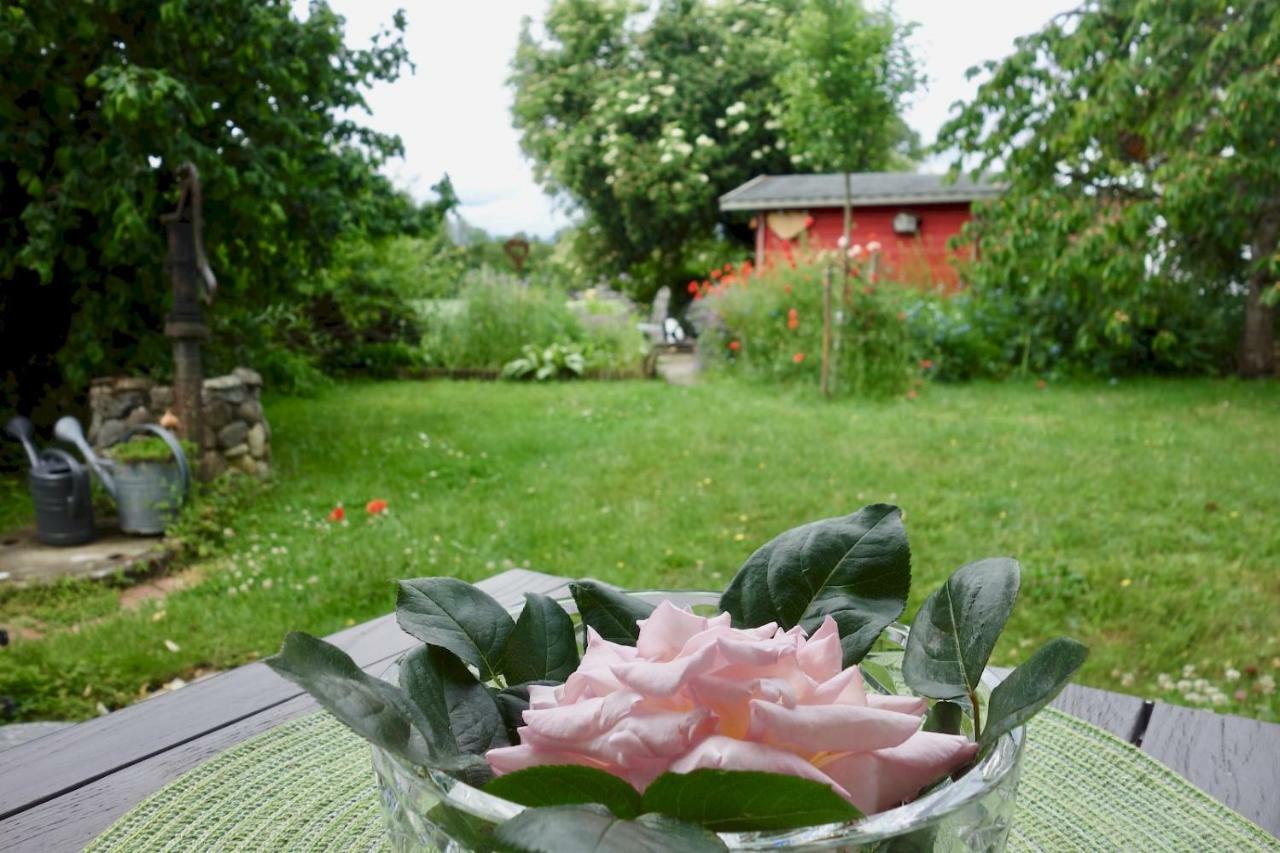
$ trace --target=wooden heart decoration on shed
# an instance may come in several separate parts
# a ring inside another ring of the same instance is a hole
[[[767,215],[766,222],[775,235],[781,239],[789,241],[798,236],[806,230],[806,224],[809,220],[808,214],[804,212],[786,212],[784,213],[771,213]]]

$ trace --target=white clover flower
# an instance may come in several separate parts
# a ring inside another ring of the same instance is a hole
[[[697,52],[704,55],[710,52],[709,46],[705,45],[698,45]]]
[[[1183,678],[1190,678],[1194,677],[1195,673],[1195,669],[1194,665],[1188,664],[1182,668],[1182,672]]]
[[[761,151],[757,149],[752,151],[750,155],[753,160],[757,160],[761,159],[763,155]]]
[[[645,105],[639,102],[628,105],[624,111],[624,112],[629,115],[637,114],[645,109]]]
[[[702,147],[711,147],[715,145],[715,140],[705,134],[699,134],[695,140],[695,144]]]
[[[660,156],[659,161],[662,163],[670,163],[674,159],[673,156],[670,152],[665,152]]]
[[[736,134],[741,134],[747,132],[750,126],[746,120],[741,120],[731,128],[729,132]]]
[[[1178,692],[1183,693],[1190,691],[1192,686],[1190,681],[1185,679],[1177,681],[1175,686]]]
[[[669,131],[670,135],[676,138],[682,138],[685,136],[685,132],[682,128],[678,127],[672,127]]]
[[[722,129],[726,127],[727,123],[725,119],[721,118],[717,118],[715,121],[716,127]]]
[[[1224,678],[1230,682],[1234,682],[1240,679],[1241,673],[1236,669],[1228,667],[1224,673]]]
[[[700,182],[704,184],[709,183],[709,176],[704,173],[698,173],[697,178]]]
[[[785,150],[787,144],[785,140],[779,139],[776,143],[776,148],[780,151]]]
[[[613,185],[615,182],[615,177],[611,174],[606,177],[605,181],[607,185]]]
[[[684,156],[690,155],[694,150],[692,145],[686,142],[678,142],[673,147],[677,152]]]
[[[725,114],[728,116],[734,116],[745,111],[746,107],[745,103],[741,101],[737,101],[726,109]]]
[[[664,97],[672,97],[675,93],[675,87],[668,84],[664,84],[654,87],[654,91],[658,94]]]
[[[647,76],[651,79],[661,79],[664,73],[660,70],[651,70],[647,72]]]
[[[1125,673],[1121,676],[1120,681],[1121,685],[1125,687],[1131,687],[1134,683],[1134,677],[1132,673]]]
[[[1265,695],[1269,695],[1274,693],[1276,689],[1276,680],[1270,675],[1262,675],[1257,680],[1255,686],[1257,690]]]
[[[1204,699],[1199,693],[1193,692],[1188,692],[1183,695],[1183,699],[1188,702],[1195,704],[1203,703]]]
[[[765,122],[764,127],[768,130],[776,130],[781,128],[781,122],[774,118],[771,118]]]
[[[675,182],[671,184],[671,188],[673,191],[678,193],[683,191],[684,187],[681,182]]]
[[[1173,689],[1174,681],[1167,673],[1159,673],[1156,677],[1156,683],[1159,689],[1167,691]]]

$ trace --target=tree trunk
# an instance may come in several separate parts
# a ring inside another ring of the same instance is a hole
[[[843,301],[846,305],[851,297],[850,272],[850,264],[849,251],[851,247],[852,213],[851,174],[846,170],[843,174],[844,190],[843,221],[842,233],[844,246],[841,252],[843,277],[842,278],[842,293]]]
[[[1258,378],[1274,376],[1276,372],[1275,343],[1276,312],[1274,307],[1264,304],[1263,295],[1272,284],[1265,261],[1249,278],[1245,309],[1244,325],[1238,353],[1238,372],[1244,378]],[[1259,222],[1252,244],[1252,257],[1255,262],[1273,257],[1277,250],[1277,242],[1280,237],[1280,214],[1265,217]]]

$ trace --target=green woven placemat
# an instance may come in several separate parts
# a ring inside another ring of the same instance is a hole
[[[326,714],[315,714],[283,725],[228,750],[174,781],[125,815],[87,848],[92,851],[227,850],[386,850],[368,745]],[[1222,805],[1135,748],[1079,719],[1050,709],[1032,721],[1009,849],[1055,851],[1140,850],[1145,851],[1280,850],[1280,843],[1256,825]]]

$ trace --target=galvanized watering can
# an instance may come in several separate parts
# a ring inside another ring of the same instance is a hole
[[[76,445],[96,472],[103,485],[116,501],[119,525],[124,532],[143,535],[163,534],[166,526],[176,518],[190,489],[190,469],[181,445],[172,433],[156,425],[148,424],[135,427],[125,434],[123,442],[140,433],[150,433],[162,439],[172,452],[173,460],[143,460],[131,461],[98,458],[85,440],[79,423],[73,417],[64,417],[55,424],[55,435]]]
[[[8,421],[4,431],[22,443],[30,463],[28,482],[35,510],[37,539],[45,544],[63,546],[82,544],[95,538],[96,530],[92,505],[89,472],[70,454],[60,449],[47,449],[38,453],[34,445],[32,424],[27,418],[19,416]]]

